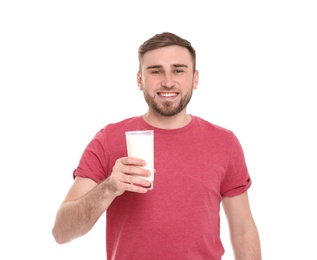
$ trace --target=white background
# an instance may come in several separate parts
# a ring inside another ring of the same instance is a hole
[[[0,2],[0,133],[1,212],[0,230],[1,244],[0,259],[105,259],[104,216],[87,235],[64,245],[57,245],[51,234],[56,212],[72,182],[72,171],[76,166],[84,148],[98,130],[109,123],[144,113],[147,107],[136,84],[137,58],[137,49],[141,43],[158,32],[171,31],[191,41],[197,52],[197,67],[200,72],[200,82],[187,111],[236,132],[243,147],[253,183],[249,191],[251,205],[261,238],[263,259],[273,260],[290,259],[317,259],[316,244],[316,163],[317,129],[316,125],[317,49],[317,11],[314,1],[169,1],[66,1],[15,1],[5,0]],[[225,219],[222,212],[222,239],[226,249],[225,260],[233,259]]]

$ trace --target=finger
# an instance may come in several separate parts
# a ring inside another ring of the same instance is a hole
[[[148,170],[140,167],[132,166],[123,166],[121,170],[121,172],[127,175],[136,176],[140,176],[147,177],[151,175],[151,172]]]
[[[146,162],[143,160],[139,158],[131,157],[123,157],[120,162],[125,165],[129,165],[144,166],[146,165]]]
[[[125,190],[127,191],[139,193],[147,193],[148,191],[149,190],[145,187],[140,186],[133,183],[126,183],[125,188],[126,186]]]
[[[134,167],[132,168],[136,168],[134,173],[130,173],[132,172],[130,170],[129,173],[119,172],[121,171],[115,171],[112,173],[112,177],[115,182],[119,184],[120,183],[125,183],[130,184],[132,183],[136,185],[148,188],[151,184],[152,183],[145,179],[140,177],[143,174],[144,177],[149,176],[149,171],[142,169],[138,167]],[[145,172],[146,174],[143,173]]]
[[[125,157],[117,160],[113,168],[113,172],[116,173],[117,173],[121,172],[125,174],[132,175],[149,176],[151,175],[150,171],[143,169],[145,168],[140,168],[145,165],[145,161],[137,158],[131,157]]]

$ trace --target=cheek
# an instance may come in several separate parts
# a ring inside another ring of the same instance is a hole
[[[145,89],[149,90],[153,89],[153,87],[157,85],[157,81],[154,81],[156,80],[148,77],[147,78],[143,78],[143,80],[139,82],[139,85],[138,83],[140,90],[144,90]]]

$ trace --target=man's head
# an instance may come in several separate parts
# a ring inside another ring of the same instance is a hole
[[[139,49],[139,70],[137,74],[137,82],[140,90],[142,90],[146,101],[149,106],[149,111],[152,115],[156,114],[167,117],[178,115],[186,115],[186,107],[192,96],[193,90],[197,88],[198,82],[198,72],[195,63],[196,55],[195,51],[189,42],[172,33],[155,34],[156,35],[142,44]]]
[[[194,48],[192,46],[190,42],[172,33],[168,32],[162,32],[164,33],[157,34],[143,43],[139,48],[138,50],[139,66],[139,72],[141,72],[141,66],[143,57],[146,52],[159,48],[174,45],[179,45],[177,46],[185,47],[189,52],[192,58],[193,64],[193,73],[196,69],[196,52]]]

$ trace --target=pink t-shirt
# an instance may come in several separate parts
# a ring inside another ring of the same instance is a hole
[[[193,115],[191,122],[183,128],[166,130],[153,127],[145,122],[142,117],[133,117],[117,123],[108,125],[99,131],[87,147],[84,152],[77,168],[74,172],[74,176],[89,177],[98,183],[110,175],[116,160],[127,155],[125,131],[154,129],[154,140],[155,174],[154,189],[145,194],[126,192],[115,199],[106,212],[106,235],[107,259],[121,260],[126,259],[145,259],[158,260],[167,259],[180,260],[189,259],[193,260],[208,259],[219,260],[224,252],[220,237],[220,220],[219,215],[222,196],[234,196],[245,192],[251,184],[242,148],[236,136],[230,131],[210,123]]]

